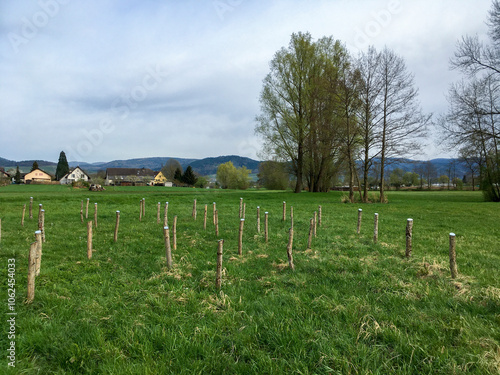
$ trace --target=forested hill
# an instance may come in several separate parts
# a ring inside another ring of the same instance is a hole
[[[202,159],[186,158],[171,158],[179,161],[184,171],[189,164],[198,175],[212,175],[216,173],[217,167],[221,164],[231,161],[238,168],[244,166],[249,169],[254,173],[258,172],[260,161],[245,157],[232,155],[228,156],[211,157]],[[148,158],[140,158],[121,160],[116,160],[108,162],[87,163],[82,161],[78,162],[74,161],[69,163],[70,167],[74,167],[78,165],[88,173],[95,173],[100,170],[119,167],[126,168],[148,168],[157,171],[161,169],[171,157],[152,157]],[[455,175],[461,177],[468,172],[464,165],[456,159],[433,159],[431,162],[435,169],[435,173],[439,175],[447,173],[450,165],[454,162]],[[14,168],[19,165],[21,172],[27,172],[30,170],[34,160],[18,161],[13,161],[0,157],[0,166],[7,170]],[[387,169],[389,172],[396,168],[400,168],[406,171],[413,171],[417,166],[424,162],[405,159],[401,160],[395,160],[388,164]],[[44,170],[50,173],[54,173],[57,163],[49,161],[37,160],[39,167]]]

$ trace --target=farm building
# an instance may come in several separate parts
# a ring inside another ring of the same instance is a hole
[[[46,172],[38,168],[28,173],[24,176],[24,182],[27,184],[34,183],[32,184],[38,183],[42,183],[40,184],[46,183],[50,184],[52,179],[52,176]]]
[[[77,181],[88,181],[91,179],[89,175],[78,166],[77,167],[71,170],[65,175],[61,178],[60,183],[63,184],[70,184]]]
[[[149,184],[155,179],[156,173],[150,169],[146,168],[108,168],[106,171],[106,177],[105,181],[106,185],[116,185],[127,186],[144,185]]]

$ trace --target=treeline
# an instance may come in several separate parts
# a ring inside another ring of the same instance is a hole
[[[373,46],[355,58],[341,42],[330,37],[323,37],[315,42],[309,33],[292,34],[289,45],[277,51],[270,64],[270,71],[264,80],[260,98],[261,110],[257,120],[256,132],[262,137],[264,146],[263,154],[269,159],[279,162],[289,162],[295,182],[294,192],[300,192],[305,186],[310,192],[328,191],[341,171],[347,171],[347,184],[349,188],[349,200],[354,201],[354,186],[363,186],[362,199],[367,201],[370,171],[375,168],[374,160],[379,159],[380,190],[380,200],[385,202],[384,191],[385,172],[388,158],[407,157],[419,151],[421,138],[425,136],[431,117],[423,114],[418,101],[418,91],[415,87],[413,76],[407,69],[404,60],[388,48],[378,52]],[[358,174],[358,164],[362,165],[362,173]]]

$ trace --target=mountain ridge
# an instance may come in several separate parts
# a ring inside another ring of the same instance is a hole
[[[113,160],[108,162],[98,162],[90,163],[82,161],[68,161],[70,168],[79,166],[88,173],[93,173],[110,168],[149,168],[158,172],[168,160],[173,159],[177,160],[184,171],[189,164],[195,172],[201,175],[208,175],[215,174],[218,166],[223,163],[230,161],[237,167],[245,166],[254,173],[258,172],[259,161],[246,157],[235,155],[224,155],[226,156],[210,157],[200,159],[192,158],[156,157],[151,157]],[[32,165],[35,160],[15,161],[0,157],[0,166],[6,169],[20,167],[21,172],[26,172],[30,170]],[[36,160],[40,168],[50,173],[54,173],[58,163],[42,160]]]
[[[96,173],[107,168],[149,168],[158,172],[168,160],[173,159],[178,161],[184,171],[189,164],[195,172],[200,175],[215,175],[219,165],[230,161],[238,168],[243,167],[250,169],[252,173],[257,173],[261,161],[236,155],[224,155],[226,156],[208,157],[200,159],[192,158],[158,157],[150,157],[126,159],[119,159],[106,162],[98,162],[90,163],[82,161],[71,161],[67,164],[72,168],[79,166],[88,173]],[[455,167],[457,168],[456,175],[460,176],[467,174],[467,170],[457,158],[437,158],[429,160],[435,167],[439,174],[445,174],[449,165],[452,161],[456,162]],[[0,157],[0,166],[7,170],[19,166],[22,172],[28,172],[35,160],[13,161]],[[427,161],[404,159],[394,159],[394,161],[388,165],[388,172],[398,167],[407,170],[412,170],[414,165]],[[40,168],[49,173],[55,173],[57,163],[43,160],[36,160]]]

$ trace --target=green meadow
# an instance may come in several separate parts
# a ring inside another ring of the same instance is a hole
[[[320,194],[260,191],[234,191],[140,187],[109,187],[102,193],[61,186],[23,186],[0,187],[1,238],[0,243],[1,312],[2,316],[0,374],[444,374],[499,374],[500,366],[500,205],[483,201],[481,192],[388,192],[388,204],[342,204],[342,192]],[[37,226],[38,204],[44,204],[46,239],[33,303],[26,304],[28,254]],[[177,249],[173,251],[173,269],[167,270],[163,232],[164,203],[169,201],[168,220],[170,226],[177,215]],[[94,231],[93,258],[87,259],[87,221],[94,217],[94,203],[98,203],[98,227]],[[294,206],[294,272],[288,267],[287,252],[290,206]],[[450,231],[456,234],[458,278],[451,279],[448,256]],[[217,240],[224,239],[222,288],[215,289]],[[323,221],[308,250],[309,220],[321,204]],[[238,256],[239,198],[246,204],[242,255]],[[15,304],[8,305],[8,264],[15,258]],[[413,219],[412,257],[405,258],[405,230],[407,217]],[[89,218],[82,223],[80,217],[81,202],[90,198]],[[212,216],[213,201],[218,208],[220,233],[216,237]],[[113,241],[116,211],[121,212],[118,242]],[[379,213],[379,240],[373,243],[374,214]],[[264,214],[269,211],[269,242],[264,240]],[[11,341],[15,342],[15,367],[8,366]],[[8,338],[11,312],[15,312],[14,340]],[[358,207],[363,209],[361,232],[357,234]],[[34,219],[28,219],[29,197],[34,201]],[[140,199],[146,201],[145,216],[139,221]],[[261,232],[257,232],[256,207],[261,209]],[[203,229],[204,204],[208,205],[207,229]],[[161,224],[157,223],[157,203],[161,201]],[[282,221],[283,201],[287,204],[287,220]],[[194,198],[197,202],[197,220],[192,217]],[[24,227],[21,221],[23,204],[27,206]]]

